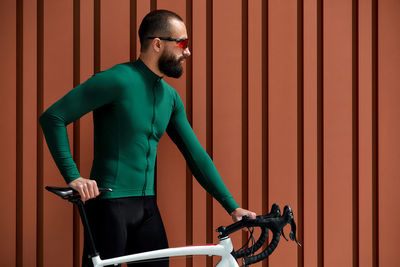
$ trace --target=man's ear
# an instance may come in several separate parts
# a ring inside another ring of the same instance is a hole
[[[161,50],[161,45],[162,47],[161,40],[157,38],[154,38],[152,42],[152,47],[155,52],[160,52]]]

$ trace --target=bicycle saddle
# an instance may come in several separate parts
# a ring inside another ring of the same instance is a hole
[[[64,199],[68,199],[68,198],[78,194],[78,192],[69,187],[55,187],[47,186],[44,188],[49,191]],[[99,191],[102,192],[112,192],[112,189],[108,188],[99,188]]]

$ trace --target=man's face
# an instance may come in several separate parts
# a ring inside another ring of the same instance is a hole
[[[185,60],[190,54],[189,48],[184,49],[178,46],[175,41],[163,41],[164,45],[164,49],[162,52],[158,61],[158,66],[160,70],[164,74],[169,77],[178,78],[183,74],[183,64]],[[171,25],[171,36],[167,36],[176,39],[187,39],[187,35],[186,28],[183,22],[174,19],[170,21]]]

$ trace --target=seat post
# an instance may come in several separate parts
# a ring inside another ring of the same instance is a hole
[[[91,230],[89,224],[85,210],[83,203],[80,198],[76,198],[78,199],[70,199],[70,201],[77,204],[78,206],[80,217],[85,231],[84,231],[88,241],[89,257],[91,258],[99,255],[95,247],[95,245]]]

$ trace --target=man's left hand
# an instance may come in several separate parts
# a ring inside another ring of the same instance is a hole
[[[240,208],[236,208],[230,215],[232,216],[232,220],[235,222],[239,221],[241,220],[243,216],[247,216],[252,219],[255,219],[256,217],[256,213]]]

